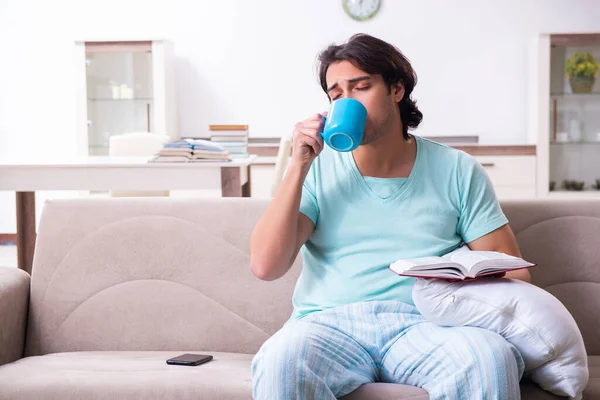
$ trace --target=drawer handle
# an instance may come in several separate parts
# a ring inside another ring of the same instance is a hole
[[[489,163],[482,163],[481,165],[484,167],[494,167],[495,165],[495,163],[491,162]]]

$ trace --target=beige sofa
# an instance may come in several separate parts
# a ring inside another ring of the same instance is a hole
[[[45,204],[36,245],[32,277],[14,268],[0,266],[0,399],[251,399],[250,363],[253,355],[264,341],[280,328],[291,312],[291,293],[300,268],[299,260],[289,275],[275,282],[262,282],[253,277],[249,270],[248,239],[253,227],[267,205],[265,201],[246,199],[122,199],[51,200]],[[580,325],[590,356],[590,381],[584,397],[600,399],[600,201],[562,202],[504,202],[503,207],[519,240],[524,257],[540,264],[532,271],[534,283],[548,290],[564,302]],[[427,393],[420,389],[401,385],[375,383],[366,385],[349,395],[346,399],[428,399]],[[210,353],[215,361],[196,367],[168,366],[164,360],[184,352]],[[523,399],[554,398],[530,383],[523,383]]]

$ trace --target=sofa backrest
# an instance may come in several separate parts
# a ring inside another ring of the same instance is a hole
[[[548,291],[560,300],[572,314],[582,333],[588,354],[600,356],[600,278],[600,199],[574,200],[561,200],[506,201],[501,204],[515,234],[524,258],[539,265],[530,270],[532,275],[532,282]]]
[[[300,269],[300,259],[286,276],[274,282],[262,282],[250,274],[248,241],[253,227],[267,207],[267,200],[241,199],[112,198],[102,199],[53,200],[46,202],[40,223],[34,258],[26,354],[35,355],[66,351],[101,350],[204,350],[255,353],[264,341],[284,324],[292,312],[291,297]],[[595,333],[600,329],[600,240],[600,201],[578,202],[503,202],[503,208],[511,222],[525,258],[541,265],[531,270],[535,282],[557,296],[570,310],[579,324],[590,354],[600,354],[600,341]]]
[[[26,354],[33,355],[67,351],[103,350],[203,350],[254,353],[266,339],[280,328],[292,311],[291,294],[300,269],[298,265],[285,277],[274,282],[263,282],[254,277],[249,270],[249,238],[253,227],[267,207],[267,201],[247,199],[111,198],[107,199],[84,199],[52,200],[45,203],[39,226],[32,272],[32,288]]]

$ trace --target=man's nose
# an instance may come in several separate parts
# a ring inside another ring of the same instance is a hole
[[[354,93],[350,90],[345,90],[340,97],[341,98],[354,98]]]

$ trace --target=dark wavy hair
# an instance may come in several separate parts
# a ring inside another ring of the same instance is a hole
[[[408,59],[394,46],[378,38],[365,34],[354,34],[346,43],[339,45],[330,45],[318,55],[317,71],[322,89],[327,93],[326,73],[331,64],[342,61],[348,61],[370,75],[381,75],[390,92],[393,84],[401,83],[405,91],[403,99],[398,103],[403,129],[404,139],[409,140],[408,128],[414,129],[420,124],[423,118],[421,111],[417,108],[416,101],[410,98],[417,81],[417,77]]]

